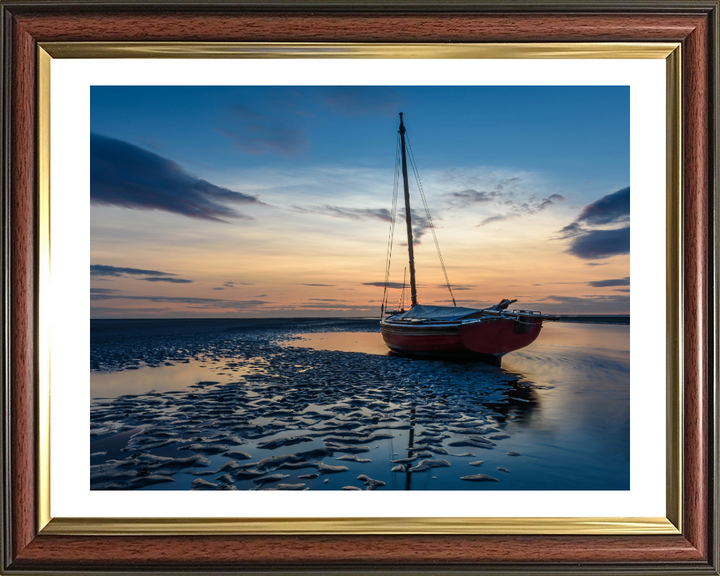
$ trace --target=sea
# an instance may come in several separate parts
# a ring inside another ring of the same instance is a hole
[[[315,318],[307,319],[91,320],[91,490],[630,490],[630,325],[613,318],[594,318],[592,322],[548,322],[534,344],[505,356],[501,368],[473,360],[436,360],[405,358],[390,352],[384,345],[377,319]]]

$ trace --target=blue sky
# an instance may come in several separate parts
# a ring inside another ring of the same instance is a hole
[[[93,274],[93,317],[265,316],[282,315],[375,315],[381,295],[371,284],[383,278],[399,112],[403,114],[452,284],[461,287],[463,305],[478,305],[520,296],[521,303],[557,313],[625,313],[629,311],[629,188],[630,174],[629,87],[122,87],[104,86],[91,88],[91,185],[92,265],[158,273]],[[422,235],[418,242],[429,251],[419,256],[422,303],[444,303],[432,241]],[[397,271],[402,282],[403,259],[397,256]],[[396,255],[403,251],[396,238]]]

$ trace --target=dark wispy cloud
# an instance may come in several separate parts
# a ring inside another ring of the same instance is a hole
[[[585,230],[572,238],[566,251],[580,258],[587,259],[591,259],[606,258],[629,253],[630,245],[630,227],[628,226],[619,229],[605,230]]]
[[[359,221],[377,219],[388,222],[391,222],[391,211],[385,208],[372,209],[364,208],[348,208],[329,205],[322,205],[324,206],[308,207],[292,206],[293,211],[304,213],[313,213]]]
[[[353,86],[351,87],[331,87],[321,89],[323,103],[339,114],[350,116],[354,116],[366,114],[393,116],[397,115],[402,106],[402,97],[398,92],[391,88],[376,86]]]
[[[232,208],[227,204],[260,204],[256,197],[223,188],[192,175],[175,162],[126,142],[97,134],[91,134],[91,204],[117,206],[128,209],[159,210],[196,218],[224,222],[229,218],[250,218]]]
[[[306,286],[317,287],[332,287],[336,285],[333,285],[325,284],[315,283],[304,283],[300,285]]]
[[[418,214],[413,210],[411,208],[413,235],[413,245],[420,245],[422,238],[426,232],[430,231],[432,227],[429,221],[425,216]],[[405,216],[405,211],[402,211],[400,217],[404,222]],[[405,245],[407,245],[406,241]]]
[[[264,300],[232,300],[211,298],[156,296],[135,296],[125,295],[103,294],[91,294],[91,300],[95,301],[120,299],[129,300],[136,300],[160,303],[174,303],[194,305],[200,305],[206,307],[220,307],[237,309],[261,306],[272,303]]]
[[[184,297],[152,296],[139,296],[123,295],[101,294],[91,294],[91,300],[110,300],[119,299],[142,300],[157,302],[169,302],[192,303],[220,302],[224,300],[208,298]]]
[[[532,198],[520,202],[512,200],[507,200],[503,202],[503,206],[507,207],[508,211],[487,217],[480,222],[477,226],[484,226],[491,223],[496,222],[519,218],[525,216],[530,216],[538,213],[559,202],[565,201],[564,197],[558,194],[553,194],[545,198],[540,199]]]
[[[370,308],[362,308],[355,305],[349,304],[327,303],[303,303],[294,307],[300,309],[320,309],[337,310],[366,311]]]
[[[575,222],[592,226],[605,225],[615,225],[621,223],[629,223],[630,217],[630,186],[613,193],[605,196],[584,208],[580,215],[576,218]]]
[[[264,114],[249,106],[237,105],[230,108],[225,117],[225,124],[217,131],[231,140],[235,147],[245,154],[258,156],[263,155],[271,155],[285,157],[299,156],[305,154],[310,147],[310,143],[305,130],[297,125],[295,121],[284,114],[271,116]]]
[[[355,221],[380,220],[388,223],[392,221],[392,216],[391,211],[385,208],[370,209],[368,208],[350,208],[327,205],[311,207],[291,206],[292,210],[301,213],[314,213],[333,217],[350,219]],[[425,215],[417,211],[411,209],[413,229],[413,245],[419,245],[424,234],[431,229],[430,224]],[[399,211],[396,217],[396,221],[405,222],[405,209]]]
[[[519,186],[522,182],[521,178],[517,176],[512,176],[495,181],[490,183],[486,183],[479,188],[469,188],[461,191],[448,193],[448,197],[451,204],[462,207],[468,206],[474,204],[487,204],[489,203],[502,204],[510,202],[510,197],[514,195]]]
[[[247,122],[237,129],[220,129],[221,133],[230,139],[241,152],[251,155],[274,155],[286,157],[298,156],[306,153],[309,148],[309,141],[301,128],[290,128],[278,123],[254,122]]]
[[[578,297],[555,295],[551,295],[538,299],[524,307],[528,308],[539,309],[545,312],[564,314],[618,314],[629,313],[630,297],[627,295],[621,295],[586,295]]]
[[[121,292],[120,290],[114,289],[92,288],[90,290],[91,295],[92,294],[116,294]]]
[[[397,289],[401,289],[405,286],[406,287],[410,285],[403,285],[403,283],[397,282],[388,282],[387,285],[390,288]],[[385,287],[387,283],[383,282],[368,282],[361,285],[368,286]]]
[[[432,230],[432,226],[424,213],[411,209],[413,244],[415,247],[421,244],[422,238],[427,232]],[[396,230],[396,234],[400,234],[400,238],[405,238],[406,232],[405,222],[406,220],[406,212],[403,208],[399,212],[396,218],[396,226],[400,226],[400,228]],[[400,242],[399,246],[407,246],[407,242]]]
[[[451,193],[449,195],[452,203],[456,205],[465,206],[473,204],[478,204],[497,203],[503,201],[505,194],[497,191],[480,191],[468,189],[463,191]]]
[[[307,300],[311,301],[330,302],[346,302],[346,300],[317,298],[310,298]]]
[[[143,308],[133,309],[119,308],[95,306],[91,306],[91,315],[98,316],[96,315],[117,314],[124,318],[127,318],[129,314],[139,314],[173,312],[172,308]]]
[[[139,269],[126,267],[118,267],[107,265],[90,265],[90,274],[94,277],[113,277],[136,276],[143,276],[166,277],[176,276],[175,274],[154,270]]]
[[[595,281],[588,282],[588,285],[595,287],[601,287],[624,286],[630,286],[630,277],[625,277],[620,279],[609,279],[605,280]]]
[[[583,259],[602,259],[629,253],[630,249],[630,186],[605,196],[585,207],[576,219],[557,233],[557,238],[568,241],[567,252]]]
[[[150,270],[122,267],[116,267],[108,265],[90,265],[90,276],[96,279],[126,277],[136,277],[145,276],[137,279],[150,282],[180,283],[184,284],[193,282],[192,280],[177,278],[175,274],[154,270]]]
[[[539,198],[528,191],[525,179],[517,175],[499,178],[494,174],[475,176],[463,173],[457,174],[451,173],[446,176],[447,183],[452,186],[462,184],[468,187],[461,190],[447,193],[445,198],[452,207],[465,209],[480,205],[487,214],[487,209],[495,212],[483,218],[477,226],[485,226],[492,223],[499,222],[536,214],[566,199],[562,195],[555,193]]]
[[[141,280],[151,282],[157,282],[178,283],[191,283],[194,281],[180,278],[164,277],[149,277],[147,278],[141,278]]]

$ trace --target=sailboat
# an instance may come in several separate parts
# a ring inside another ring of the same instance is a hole
[[[557,317],[545,315],[538,311],[524,310],[509,310],[510,305],[518,300],[504,299],[494,306],[482,309],[458,307],[454,299],[427,205],[425,201],[427,220],[433,234],[448,288],[452,297],[453,306],[422,305],[418,303],[414,257],[412,218],[410,203],[406,141],[406,131],[403,121],[403,113],[400,113],[399,140],[408,246],[411,305],[409,309],[387,310],[387,298],[389,283],[390,258],[392,251],[392,227],[388,251],[385,284],[385,293],[381,310],[381,332],[386,345],[394,352],[409,356],[432,357],[472,356],[500,367],[504,354],[526,347],[536,340],[540,333],[544,321],[558,320]],[[424,194],[415,170],[421,195],[424,201]],[[417,169],[410,148],[413,170]]]

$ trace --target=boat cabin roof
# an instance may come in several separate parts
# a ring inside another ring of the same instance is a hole
[[[407,311],[393,316],[393,320],[411,320],[413,319],[450,321],[463,319],[481,312],[478,309],[446,306],[431,306],[418,304]]]

